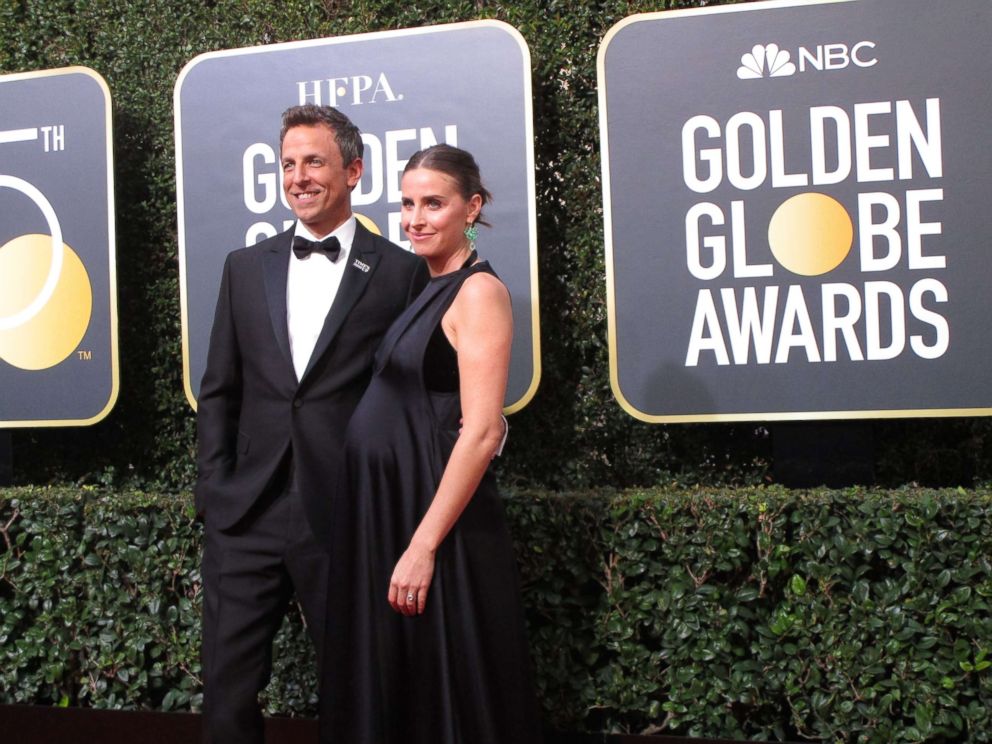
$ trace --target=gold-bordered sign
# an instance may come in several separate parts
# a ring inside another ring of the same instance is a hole
[[[983,199],[992,185],[992,163],[984,123],[992,117],[987,40],[992,29],[992,4],[979,0],[935,4],[919,0],[787,0],[630,16],[609,30],[598,59],[611,385],[622,408],[641,421],[660,422],[992,415],[992,340],[984,327],[991,310],[987,242],[992,220]]]
[[[110,92],[103,78],[91,69],[79,66],[0,76],[0,334],[0,428],[89,425],[104,419],[114,405],[119,391],[113,166]]]
[[[468,149],[477,158],[485,183],[496,199],[485,209],[493,228],[479,231],[479,255],[489,260],[510,290],[515,314],[514,344],[505,408],[509,414],[523,408],[536,393],[541,370],[530,53],[519,31],[500,21],[489,20],[285,43],[207,53],[194,58],[180,73],[175,89],[178,209],[182,307],[184,385],[189,402],[195,408],[223,260],[229,251],[286,229],[294,217],[283,200],[277,163],[280,114],[290,106],[308,102],[334,105],[355,121],[365,140],[365,173],[351,200],[357,216],[364,224],[402,246],[405,241],[399,227],[398,176],[408,157],[422,147],[442,141]]]

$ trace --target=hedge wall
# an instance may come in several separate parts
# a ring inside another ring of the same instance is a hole
[[[788,491],[779,488],[630,491],[607,495],[519,492],[505,502],[516,539],[538,687],[549,728],[565,731],[657,732],[692,736],[864,742],[990,742],[992,734],[992,490]],[[198,645],[200,528],[191,515],[188,498],[84,489],[0,489],[0,703],[83,704],[100,708],[197,709],[200,703]],[[279,634],[276,677],[266,694],[270,712],[308,715],[314,712],[312,655],[296,613]]]
[[[769,479],[774,426],[736,425],[657,426],[636,422],[618,407],[609,389],[606,343],[605,298],[595,59],[602,37],[611,26],[631,13],[714,4],[705,0],[507,0],[280,0],[1,0],[0,5],[0,73],[80,65],[92,67],[107,79],[112,95],[116,171],[122,366],[122,391],[116,408],[107,420],[89,430],[40,430],[17,432],[14,438],[15,477],[19,483],[71,482],[170,490],[188,489],[193,475],[193,418],[182,389],[174,169],[172,93],[177,73],[194,55],[218,49],[495,17],[517,27],[531,47],[533,70],[543,376],[536,399],[513,419],[512,445],[502,463],[504,482],[549,489],[651,485],[670,482],[722,484],[759,483]],[[989,420],[882,421],[875,425],[875,472],[879,484],[968,485],[989,480],[992,446]]]

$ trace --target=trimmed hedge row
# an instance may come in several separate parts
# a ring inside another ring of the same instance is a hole
[[[549,727],[560,730],[659,733],[717,737],[866,742],[989,742],[992,734],[992,491],[667,490],[595,494],[518,493],[505,501],[517,544],[538,686]],[[0,489],[0,702],[195,711],[199,704],[199,526],[192,518],[188,497],[90,490]],[[292,614],[277,638],[275,678],[266,693],[269,712],[310,716],[315,711],[312,653],[297,612]]]

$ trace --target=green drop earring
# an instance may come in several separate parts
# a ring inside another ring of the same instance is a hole
[[[478,236],[478,229],[474,223],[470,223],[464,230],[464,234],[469,241],[470,245],[470,251],[475,251],[475,241]]]

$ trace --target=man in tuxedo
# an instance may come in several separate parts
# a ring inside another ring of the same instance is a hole
[[[374,353],[386,329],[428,281],[427,267],[420,259],[365,229],[351,213],[350,195],[363,173],[363,145],[357,127],[332,107],[305,105],[284,112],[280,143],[284,193],[297,219],[293,229],[227,255],[198,403],[198,477],[195,492],[197,510],[205,522],[203,561],[203,655],[205,740],[211,744],[262,744],[263,726],[257,698],[271,674],[272,641],[295,590],[320,661],[328,603],[348,599],[326,597],[335,546],[328,544],[329,503],[336,481],[345,426],[369,380]]]

